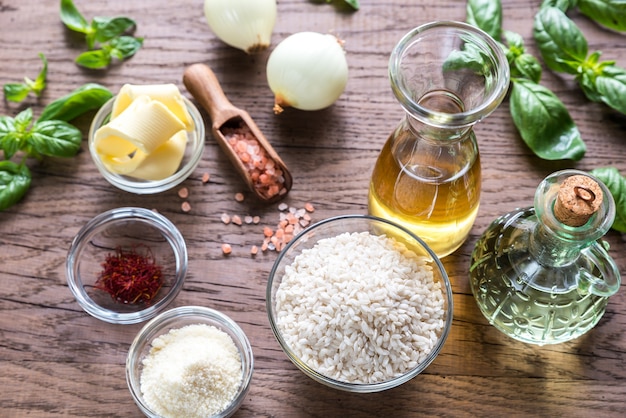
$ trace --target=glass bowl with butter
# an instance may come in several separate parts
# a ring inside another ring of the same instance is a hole
[[[120,90],[118,94],[101,107],[93,119],[89,132],[88,141],[90,153],[96,166],[105,179],[114,186],[125,191],[137,194],[151,194],[163,192],[180,184],[193,173],[201,159],[205,143],[205,126],[201,115],[193,103],[183,96],[175,84],[137,85],[126,84]]]

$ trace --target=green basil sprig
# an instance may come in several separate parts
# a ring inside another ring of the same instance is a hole
[[[136,27],[135,21],[127,17],[94,17],[90,24],[75,6],[72,0],[61,0],[60,16],[62,21],[68,29],[84,34],[87,45],[89,50],[79,55],[75,61],[78,65],[92,69],[100,69],[108,67],[114,58],[121,61],[134,55],[143,45],[143,38],[124,35]]]
[[[39,56],[43,64],[43,66],[38,75],[34,81],[27,77],[24,77],[24,83],[8,83],[3,86],[4,95],[7,100],[17,102],[21,102],[27,97],[30,92],[33,92],[38,98],[46,86],[46,82],[48,66],[47,60],[44,54],[40,52]]]
[[[626,232],[626,177],[622,176],[618,170],[614,167],[602,167],[591,170],[593,171],[589,172],[603,182],[607,187],[611,193],[615,202],[616,211],[615,218],[612,228],[620,232]]]
[[[0,115],[0,148],[4,156],[4,161],[0,161],[0,210],[6,209],[19,202],[30,187],[31,179],[31,173],[25,163],[27,158],[31,157],[40,159],[45,156],[54,157],[73,157],[80,148],[82,137],[81,131],[68,122],[73,119],[90,110],[97,109],[112,97],[112,93],[102,86],[95,84],[88,84],[47,105],[38,120],[34,119],[32,109],[28,108],[20,112],[14,117]],[[21,158],[19,162],[10,161],[19,154]]]
[[[467,22],[487,32],[498,41],[505,52],[509,63],[511,75],[511,92],[509,99],[511,117],[522,139],[535,155],[545,160],[557,160],[570,159],[576,161],[583,158],[586,148],[579,131],[563,102],[549,89],[539,84],[542,73],[541,66],[537,59],[526,51],[522,36],[516,33],[502,29],[502,9],[500,0],[467,0]],[[466,67],[475,69],[480,63],[480,59],[476,58],[474,64],[466,63]]]
[[[535,17],[533,27],[533,34],[546,65],[553,71],[574,75],[581,89],[589,100],[604,103],[619,112],[626,114],[626,69],[615,65],[615,61],[600,61],[601,51],[596,51],[589,54],[587,41],[579,27],[562,11],[563,5],[559,7],[551,5],[547,0]]]

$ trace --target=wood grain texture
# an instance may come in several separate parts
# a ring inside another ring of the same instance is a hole
[[[538,347],[521,344],[505,337],[487,323],[476,306],[468,282],[469,255],[479,235],[495,217],[516,208],[531,205],[535,188],[546,175],[561,168],[591,169],[612,164],[626,174],[626,117],[587,100],[571,79],[544,70],[542,83],[555,91],[571,112],[589,149],[581,162],[541,162],[526,148],[513,127],[507,101],[476,128],[481,154],[484,181],[479,216],[465,245],[443,260],[454,290],[454,319],[451,333],[439,357],[421,375],[401,387],[378,394],[350,394],[329,389],[302,375],[283,353],[271,333],[265,310],[265,286],[276,253],[269,252],[250,257],[249,246],[262,242],[262,226],[278,224],[278,206],[256,202],[209,133],[202,163],[183,185],[189,189],[190,213],[184,213],[176,189],[153,196],[138,196],[115,189],[102,178],[92,162],[85,142],[75,158],[28,161],[33,173],[32,187],[20,203],[0,214],[0,412],[2,417],[122,417],[141,416],[125,384],[124,365],[127,350],[142,324],[120,326],[103,323],[83,313],[66,285],[65,260],[72,238],[87,221],[103,211],[122,206],[154,208],[174,222],[183,233],[189,249],[189,272],[183,290],[171,306],[198,305],[213,307],[234,318],[249,336],[255,355],[255,372],[250,393],[236,417],[309,417],[520,416],[617,417],[626,414],[626,288],[611,298],[600,324],[580,339],[556,346]],[[391,92],[387,76],[387,60],[395,43],[412,27],[434,20],[465,20],[465,0],[360,0],[361,11],[347,14],[327,4],[301,0],[278,0],[278,18],[272,39],[273,46],[292,33],[307,30],[336,33],[344,39],[351,75],[345,92],[334,106],[318,112],[301,112],[289,109],[277,117],[272,112],[273,98],[264,76],[268,51],[251,57],[220,42],[206,26],[201,1],[74,1],[86,17],[128,15],[138,20],[137,35],[145,37],[144,47],[132,59],[103,71],[81,70],[72,60],[84,49],[81,38],[67,31],[59,20],[58,1],[0,0],[0,84],[19,81],[25,75],[34,78],[40,67],[38,52],[45,52],[49,62],[48,87],[39,99],[31,97],[21,104],[0,101],[0,114],[13,115],[31,105],[37,116],[46,104],[87,82],[98,82],[115,91],[125,84],[176,83],[185,93],[181,77],[186,66],[199,62],[211,65],[231,103],[247,110],[290,169],[295,183],[285,202],[297,208],[308,202],[315,204],[314,222],[339,214],[366,213],[368,180],[378,153],[403,114]],[[572,16],[587,36],[590,47],[626,68],[626,35],[606,31],[574,12]],[[532,19],[541,1],[503,0],[504,28],[522,34],[530,54],[539,55],[532,38]],[[612,232],[606,237],[622,274],[626,273],[626,241],[623,234]],[[224,225],[220,220],[221,213],[261,216],[260,225]],[[75,121],[86,137],[92,113]],[[234,247],[232,255],[224,257],[219,246],[226,241]],[[240,204],[233,198],[240,191],[248,197]],[[200,180],[205,172],[212,176],[206,185]]]

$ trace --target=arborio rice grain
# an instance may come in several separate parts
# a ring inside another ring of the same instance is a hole
[[[373,383],[387,380],[404,373],[423,361],[432,350],[443,330],[445,318],[443,293],[440,284],[434,282],[432,270],[424,258],[416,255],[394,239],[364,232],[360,233],[344,233],[335,237],[320,240],[313,248],[302,251],[286,269],[276,295],[277,324],[286,342],[299,357],[314,370],[334,379],[351,383]]]

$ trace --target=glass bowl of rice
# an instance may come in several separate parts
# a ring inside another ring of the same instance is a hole
[[[366,215],[346,215],[326,219],[306,229],[293,239],[280,253],[271,270],[267,287],[266,300],[269,322],[276,339],[287,356],[303,373],[318,382],[333,388],[351,392],[367,393],[384,391],[403,384],[421,373],[436,357],[444,345],[452,323],[453,305],[451,285],[442,263],[425,242],[404,228],[386,220]]]

